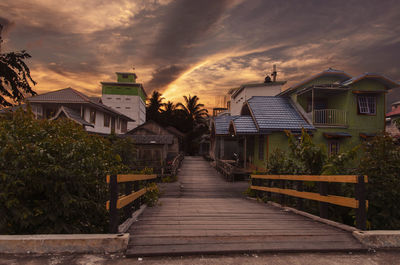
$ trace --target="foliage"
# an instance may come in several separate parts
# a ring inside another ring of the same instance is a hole
[[[114,153],[117,155],[117,159],[119,159],[123,164],[123,166],[120,173],[126,173],[130,172],[135,169],[135,168],[137,161],[137,151],[135,147],[135,145],[132,139],[133,138],[128,137],[122,138],[119,137],[114,134],[110,135],[108,138],[112,144],[112,148]]]
[[[153,92],[150,98],[148,101],[146,108],[146,120],[152,120],[157,122],[161,121],[160,120],[161,107],[165,104],[161,102],[165,99],[161,96],[163,95],[157,91],[153,91]]]
[[[400,196],[400,147],[396,144],[396,140],[386,133],[382,133],[364,144],[363,147],[365,154],[361,161],[359,171],[362,174],[368,175],[368,198],[369,202],[368,215],[368,220],[370,221],[372,229],[400,229],[400,206],[398,199]]]
[[[161,181],[164,183],[172,183],[177,181],[178,179],[177,175],[170,175],[163,177]]]
[[[0,53],[0,106],[12,106],[12,101],[16,102],[20,102],[24,98],[25,94],[29,94],[33,95],[37,93],[31,89],[31,82],[34,86],[36,83],[31,77],[29,68],[23,61],[32,57],[24,50],[19,52]],[[1,31],[3,27],[0,23],[0,45],[2,41],[1,38]]]
[[[82,127],[67,119],[53,121],[45,120],[36,120],[29,108],[27,114],[21,109],[14,113],[0,119],[0,214],[0,234],[62,233],[95,233],[104,232],[107,226],[108,215],[104,206],[107,199],[107,188],[105,180],[106,174],[118,173],[121,169],[120,160],[113,154],[110,142],[99,136],[91,135],[84,131]]]
[[[147,206],[152,207],[156,205],[159,198],[160,192],[160,191],[156,183],[151,183],[146,185],[147,191],[143,196],[144,196],[144,200]]]

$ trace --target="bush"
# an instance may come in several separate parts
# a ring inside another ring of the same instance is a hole
[[[116,173],[121,170],[121,159],[113,154],[110,142],[99,136],[88,134],[77,124],[69,120],[63,119],[55,121],[43,120],[36,120],[31,112],[19,111],[0,120],[0,234],[67,233],[95,233],[104,232],[107,226],[108,214],[105,208],[105,202],[107,198],[106,174]]]
[[[365,154],[361,161],[359,170],[361,174],[368,175],[368,193],[367,197],[369,201],[368,218],[370,223],[371,229],[400,229],[400,205],[398,201],[400,197],[400,147],[396,144],[396,140],[386,133],[382,133],[371,140],[365,143],[363,147]]]

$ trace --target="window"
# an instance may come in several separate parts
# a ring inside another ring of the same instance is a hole
[[[126,109],[132,109],[130,107],[126,107]]]
[[[110,118],[112,118],[108,115],[104,113],[104,127],[110,127]]]
[[[259,136],[259,151],[258,149],[259,153],[258,156],[259,160],[262,160],[263,162],[264,158],[264,136]]]
[[[130,98],[126,98],[127,101],[132,100]]]
[[[339,152],[340,146],[338,141],[330,141],[328,145],[329,147],[329,155],[337,155]]]
[[[376,114],[376,96],[372,96],[360,95],[358,97],[358,110],[359,114],[369,114],[373,115]]]
[[[117,120],[117,129],[120,129],[120,121],[122,120],[118,119]]]
[[[121,120],[121,132],[123,133],[127,132],[127,121],[125,120]]]
[[[96,110],[94,109],[90,109],[90,123],[95,124],[96,116]]]
[[[124,78],[124,79],[128,78],[128,75],[126,74],[122,74],[122,78]]]

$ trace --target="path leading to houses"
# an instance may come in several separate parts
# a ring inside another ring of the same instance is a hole
[[[350,233],[290,212],[283,211],[279,208],[245,199],[243,193],[249,184],[245,182],[227,182],[205,161],[200,157],[185,157],[179,175],[178,183],[168,184],[158,206],[146,209],[139,219],[130,229],[130,239],[127,257],[166,255],[215,254],[253,252],[319,251],[351,251],[365,249]]]

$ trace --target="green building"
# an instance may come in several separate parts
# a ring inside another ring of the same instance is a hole
[[[244,103],[240,115],[236,116],[227,115],[215,117],[212,123],[212,156],[218,159],[233,159],[233,153],[238,153],[245,168],[252,169],[264,169],[269,156],[275,149],[287,150],[288,146],[288,140],[285,131],[290,131],[294,134],[299,134],[303,128],[311,134],[315,143],[325,145],[329,154],[346,151],[358,145],[365,139],[385,130],[385,97],[388,90],[400,86],[397,82],[378,74],[367,73],[356,77],[352,77],[343,71],[335,70],[330,68],[295,85],[273,97],[260,96],[251,98]]]
[[[147,96],[142,84],[136,82],[137,77],[135,73],[125,72],[116,72],[117,78],[117,82],[101,82],[102,88],[102,103],[129,117],[133,120],[127,124],[127,129],[128,131],[142,124],[146,121],[146,108],[145,104]],[[121,125],[117,124],[117,128]]]

